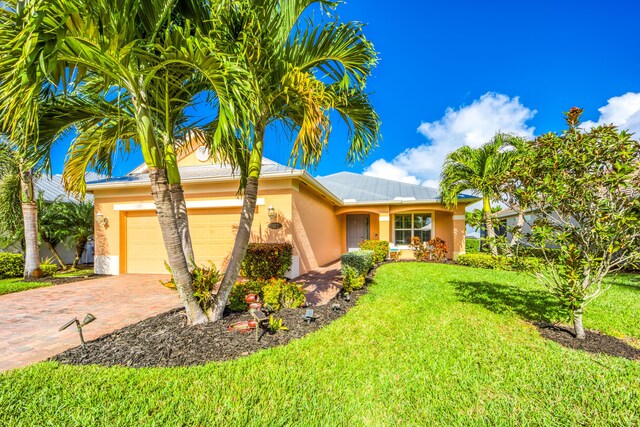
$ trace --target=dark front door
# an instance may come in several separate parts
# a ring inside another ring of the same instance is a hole
[[[347,215],[346,221],[347,221],[346,229],[347,239],[347,250],[359,248],[359,242],[363,240],[368,240],[370,231],[370,214],[359,214],[353,215]]]

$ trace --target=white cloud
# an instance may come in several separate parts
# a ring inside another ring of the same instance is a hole
[[[420,124],[418,131],[428,139],[427,143],[406,150],[389,162],[383,159],[378,160],[365,170],[365,174],[390,179],[397,179],[405,182],[420,183],[432,187],[437,185],[443,162],[447,154],[464,145],[476,147],[488,141],[498,132],[514,133],[527,138],[533,138],[535,128],[525,124],[537,113],[520,103],[519,98],[490,92],[483,95],[471,104],[457,109],[448,108],[440,120]]]
[[[586,129],[596,126],[606,124],[613,124],[617,126],[622,130],[629,130],[640,136],[640,93],[630,92],[620,96],[610,98],[605,106],[598,109],[600,116],[597,121],[586,121],[582,123],[582,127]]]
[[[407,172],[383,159],[379,159],[374,162],[365,170],[364,175],[368,175],[402,182],[419,185],[420,181],[414,176],[410,176]]]

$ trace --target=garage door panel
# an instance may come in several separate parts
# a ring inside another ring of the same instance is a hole
[[[204,210],[195,210],[189,211],[190,228],[197,265],[207,265],[211,260],[218,268],[222,268],[232,249],[235,238],[240,212],[239,208],[232,209]],[[126,236],[126,269],[128,273],[162,274],[167,272],[163,264],[167,257],[157,218],[154,212],[128,212],[126,220],[127,231]]]

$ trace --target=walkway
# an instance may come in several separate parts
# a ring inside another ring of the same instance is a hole
[[[84,336],[87,341],[147,318],[167,311],[181,305],[177,293],[161,285],[158,280],[167,276],[153,275],[121,275],[101,278],[41,288],[0,296],[0,372],[42,361],[80,343],[75,325],[61,332],[57,329],[75,317],[81,321],[88,312],[92,314],[98,319],[84,328]]]
[[[306,293],[307,302],[312,305],[325,305],[341,291],[342,285],[340,274],[340,260],[334,263],[318,268],[295,279],[296,282],[303,282],[303,287]]]

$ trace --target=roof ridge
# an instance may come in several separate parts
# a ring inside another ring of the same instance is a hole
[[[322,177],[318,177],[317,179],[324,179],[333,176],[341,174],[349,174],[356,175],[373,179],[388,181],[401,184],[406,185],[422,188],[432,189],[433,190],[438,191],[438,189],[433,187],[423,185],[404,182],[402,181],[385,178],[377,177],[379,176],[369,175],[346,171],[342,171],[333,174]]]

